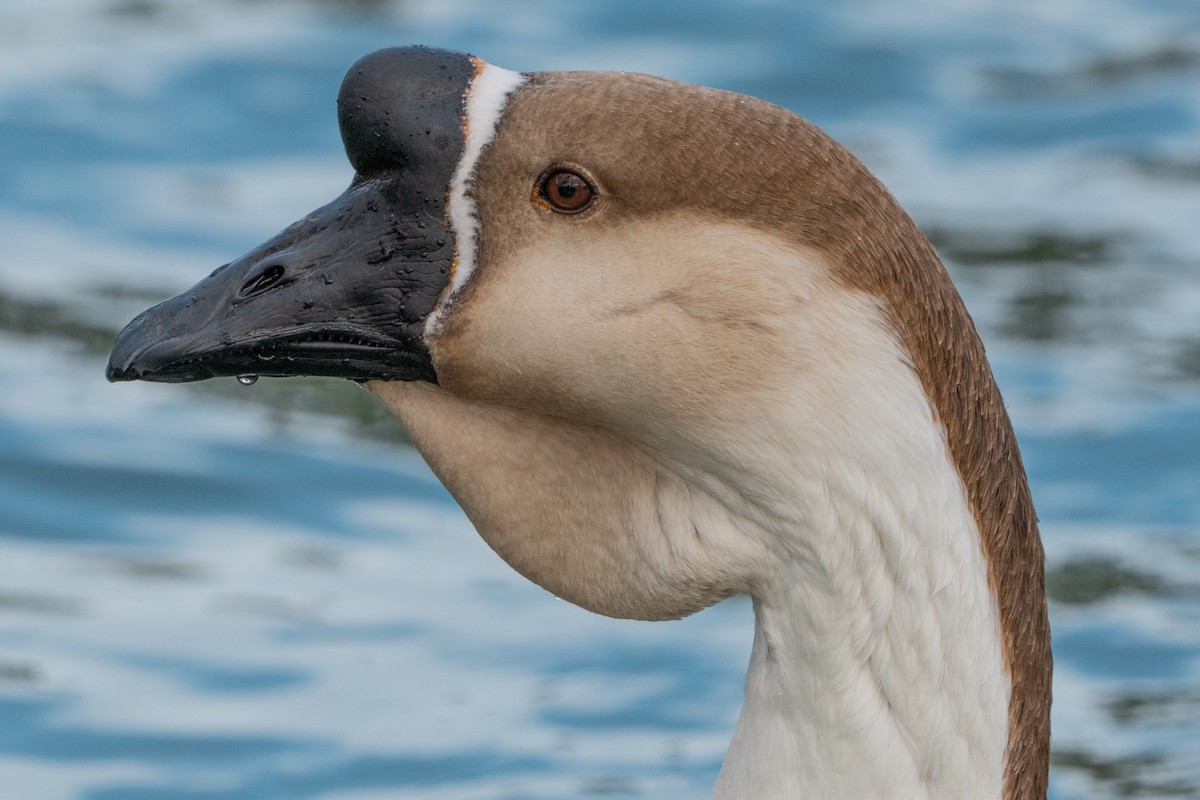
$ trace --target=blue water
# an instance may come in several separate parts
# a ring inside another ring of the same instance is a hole
[[[983,333],[1024,449],[1047,547],[1056,657],[1053,798],[1200,797],[1200,6],[1190,0],[1063,0],[1042,4],[914,2],[516,2],[9,0],[0,13],[0,797],[36,800],[706,797],[737,714],[751,631],[749,604],[738,598],[676,624],[603,620],[552,598],[498,562],[372,398],[350,383],[304,379],[172,386],[105,384],[102,369],[113,334],[131,317],[339,193],[351,177],[338,140],[333,100],[345,67],[372,48],[411,41],[467,50],[510,69],[633,69],[755,94],[805,114],[852,148],[884,179],[940,248]]]

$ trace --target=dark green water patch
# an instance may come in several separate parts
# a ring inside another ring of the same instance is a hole
[[[1047,571],[1046,579],[1048,596],[1053,601],[1070,605],[1083,605],[1098,602],[1122,594],[1148,594],[1161,597],[1168,585],[1161,577],[1125,566],[1108,557],[1094,557],[1073,560]]]
[[[1139,52],[1104,54],[1060,70],[1041,71],[1005,68],[984,70],[979,74],[985,94],[999,98],[1040,98],[1070,96],[1122,86],[1148,79],[1191,74],[1200,71],[1200,49],[1188,42],[1177,41],[1157,44]]]
[[[1120,725],[1163,725],[1200,719],[1200,688],[1180,689],[1166,689],[1123,692],[1108,702],[1107,709],[1113,720]]]
[[[994,232],[933,227],[926,230],[926,234],[942,256],[953,263],[963,266],[992,266],[1000,264],[1033,264],[1056,263],[1081,264],[1104,264],[1113,262],[1123,241],[1119,236],[1099,233],[1075,234],[1062,231],[1030,231]]]
[[[1180,798],[1191,798],[1200,797],[1200,790],[1188,781],[1171,776],[1172,766],[1166,758],[1158,755],[1143,754],[1114,757],[1105,757],[1082,750],[1057,750],[1052,753],[1051,763],[1054,768],[1084,772],[1089,777],[1093,787],[1101,792],[1095,797],[1132,798],[1163,797]]]
[[[1180,342],[1172,362],[1179,377],[1187,379],[1200,378],[1200,340]]]
[[[70,343],[83,352],[91,354],[107,353],[111,347],[117,332],[114,328],[85,321],[72,313],[64,306],[46,301],[21,298],[0,291],[0,332],[26,337],[49,338]]]
[[[1128,159],[1127,163],[1140,175],[1154,179],[1189,183],[1200,182],[1200,157],[1190,158],[1180,158],[1164,155],[1140,155]]]
[[[78,616],[83,613],[83,604],[78,599],[49,594],[0,590],[0,614],[7,614],[11,613],[66,617]]]
[[[193,581],[203,579],[205,571],[198,565],[172,559],[130,556],[132,557],[113,557],[104,563],[104,569],[121,577],[139,580],[160,581]]]
[[[21,684],[34,684],[40,681],[41,677],[40,671],[33,664],[26,662],[0,661],[0,683]]]
[[[1022,291],[1008,301],[1006,317],[999,326],[999,332],[1014,340],[1036,342],[1057,342],[1076,338],[1077,326],[1073,323],[1070,312],[1079,306],[1078,294],[1059,288],[1051,288],[1043,286]]]

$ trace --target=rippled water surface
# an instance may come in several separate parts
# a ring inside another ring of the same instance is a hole
[[[144,306],[175,292],[340,192],[348,179],[332,103],[343,71],[357,56],[383,45],[420,42],[466,50],[513,69],[601,68],[645,71],[755,94],[807,115],[853,149],[884,179],[940,248],[986,341],[1027,457],[1048,554],[1056,662],[1053,798],[1200,797],[1200,5],[1191,0],[735,2],[275,2],[271,0],[5,0],[0,15],[0,796],[33,800],[706,797],[738,710],[753,621],[740,598],[681,622],[657,624],[605,620],[560,602],[516,576],[487,549],[387,416],[353,384],[314,380],[219,381],[186,386],[104,383],[103,363],[115,331]]]

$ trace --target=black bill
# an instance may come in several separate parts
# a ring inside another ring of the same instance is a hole
[[[356,379],[437,380],[422,334],[425,321],[449,281],[455,253],[454,234],[446,218],[446,200],[463,148],[464,98],[476,65],[467,55],[418,47],[381,50],[355,63],[343,82],[338,99],[339,122],[347,154],[357,174],[345,194],[294,224],[260,247],[219,269],[187,291],[141,313],[117,336],[107,369],[108,380],[190,381],[243,374],[275,376],[318,375]]]

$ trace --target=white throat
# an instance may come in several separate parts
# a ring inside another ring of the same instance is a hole
[[[817,376],[842,384],[822,395],[838,399],[827,407],[779,408],[800,436],[776,439],[773,453],[759,453],[784,476],[771,527],[777,556],[753,591],[757,629],[746,684],[746,702],[713,797],[752,800],[795,798],[999,798],[1002,792],[1010,686],[1002,655],[999,624],[978,530],[961,480],[950,459],[942,430],[914,373],[876,316],[875,325],[854,326],[863,340],[830,357],[839,363]],[[874,352],[868,363],[856,356]]]

